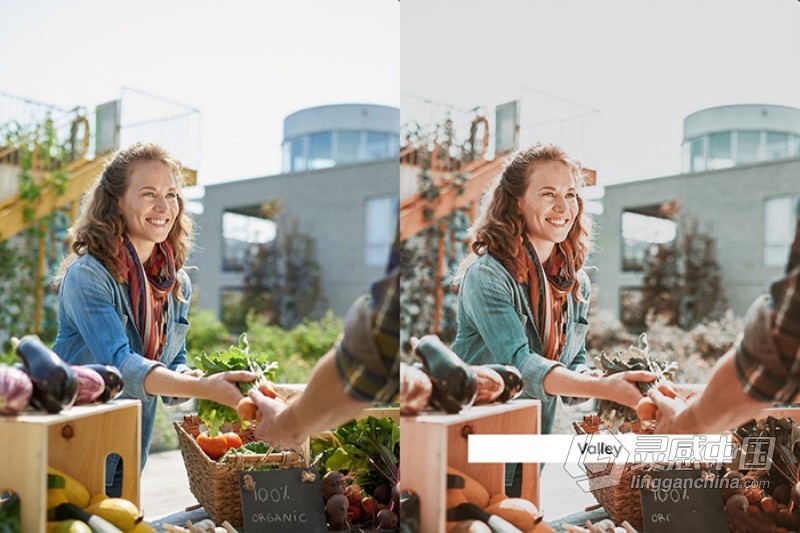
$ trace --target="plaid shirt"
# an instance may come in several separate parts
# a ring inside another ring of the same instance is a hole
[[[336,366],[345,391],[357,400],[381,403],[393,403],[397,401],[399,390],[399,366],[400,362],[399,341],[399,239],[395,238],[385,276],[371,286],[371,296],[362,296],[352,305],[345,319],[344,333],[336,348]]]
[[[771,297],[765,296],[755,301],[745,317],[744,333],[737,342],[735,359],[738,374],[746,392],[755,400],[788,403],[800,392],[800,218],[785,275],[771,286]]]

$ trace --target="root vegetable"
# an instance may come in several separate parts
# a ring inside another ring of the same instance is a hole
[[[649,397],[643,397],[638,403],[636,407],[636,412],[639,420],[644,421],[650,421],[655,420],[656,417],[657,407]]]
[[[343,494],[345,488],[344,485],[344,476],[340,471],[331,470],[325,474],[322,480],[322,487],[323,497],[326,502],[333,496],[339,494]]]
[[[337,529],[342,529],[347,527],[348,517],[348,511],[350,506],[347,497],[342,494],[334,494],[326,501],[325,508],[328,522],[331,527]]]
[[[377,514],[377,518],[378,524],[381,528],[392,530],[398,527],[399,523],[399,518],[397,514],[392,511],[386,509],[381,511]]]
[[[241,420],[248,421],[255,420],[258,410],[256,405],[249,397],[245,396],[238,403],[236,408],[237,414]]]
[[[378,513],[377,503],[374,497],[366,496],[361,501],[361,506],[365,514],[370,516],[374,516]]]
[[[381,484],[376,487],[373,492],[373,496],[377,502],[386,505],[388,505],[391,500],[391,487],[385,484]]]
[[[747,497],[742,494],[735,494],[726,500],[726,510],[737,510],[742,512],[746,511],[749,504]]]

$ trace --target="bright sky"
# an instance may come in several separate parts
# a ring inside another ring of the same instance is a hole
[[[204,184],[280,173],[283,119],[290,113],[309,106],[355,102],[399,106],[399,2],[392,0],[300,0],[277,1],[145,0],[118,2],[98,0],[0,0],[0,91],[69,108],[81,105],[90,108],[120,96],[123,85],[185,104],[201,111],[201,136],[199,182]]]
[[[401,7],[401,122],[430,116],[420,102],[425,99],[467,109],[483,105],[491,112],[496,104],[522,98],[522,145],[537,139],[557,141],[586,165],[597,170],[600,185],[680,173],[683,120],[690,113],[711,106],[745,103],[767,103],[800,107],[800,2],[793,0],[666,0],[636,1],[596,0],[588,1],[558,0],[514,1],[504,0],[403,0]]]

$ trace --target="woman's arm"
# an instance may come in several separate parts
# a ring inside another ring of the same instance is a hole
[[[114,285],[111,277],[88,265],[79,263],[72,266],[62,283],[60,295],[64,311],[77,329],[87,347],[97,362],[116,366],[122,374],[127,395],[144,400],[148,395],[207,398],[233,407],[243,395],[233,381],[251,381],[256,378],[251,372],[223,373],[207,378],[200,378],[190,375],[173,372],[157,361],[147,359],[132,350],[121,318],[113,304]]]
[[[656,377],[648,372],[630,372],[604,378],[595,377],[587,373],[580,373],[569,369],[559,362],[547,359],[530,349],[523,322],[526,318],[520,316],[512,304],[514,287],[513,281],[484,263],[476,263],[467,272],[460,290],[465,291],[462,299],[464,308],[495,359],[499,362],[516,366],[522,374],[526,392],[532,396],[542,398],[546,395],[558,395],[589,398],[596,397],[608,399],[634,407],[643,396],[633,383],[637,381],[652,381]]]
[[[205,377],[198,377],[190,373],[178,373],[170,370],[162,365],[154,366],[144,379],[144,389],[148,394],[165,396],[189,398],[193,397],[211,400],[215,402],[235,408],[239,401],[243,398],[243,394],[236,383],[242,381],[248,382],[255,380],[255,375],[247,371],[235,371],[223,372]]]

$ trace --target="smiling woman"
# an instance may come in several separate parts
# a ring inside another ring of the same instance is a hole
[[[71,364],[100,363],[114,365],[121,371],[125,385],[123,397],[139,399],[142,403],[141,464],[143,469],[148,454],[154,422],[158,394],[168,405],[193,396],[234,407],[243,396],[235,382],[255,379],[251,372],[224,372],[205,378],[190,370],[185,363],[185,339],[189,325],[187,319],[192,284],[182,268],[191,248],[191,220],[185,212],[181,188],[183,183],[180,164],[158,145],[138,143],[116,152],[88,193],[82,212],[70,231],[72,253],[62,263],[58,277],[58,331],[53,350]],[[118,457],[112,454],[106,464],[106,494],[117,497],[121,491],[123,470]]]
[[[604,378],[596,377],[586,365],[585,340],[591,284],[582,267],[589,251],[591,222],[586,217],[579,191],[582,181],[582,168],[556,145],[540,143],[517,153],[487,191],[481,212],[470,231],[472,253],[462,261],[458,276],[458,329],[452,350],[470,364],[501,363],[515,365],[522,374],[525,386],[523,396],[542,400],[542,431],[549,434],[553,425],[557,396],[569,403],[592,397],[612,399],[618,403],[634,407],[643,396],[632,382],[653,380],[655,376],[645,372],[627,372]],[[508,495],[519,495],[519,489],[511,468],[507,473]]]

